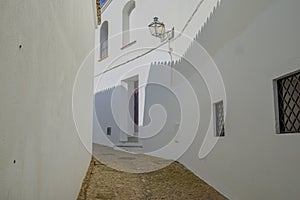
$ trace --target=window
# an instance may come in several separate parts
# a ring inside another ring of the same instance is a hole
[[[276,108],[275,106],[276,114],[276,123],[277,133],[281,134],[288,133],[300,133],[300,71],[298,71],[293,73],[286,76],[280,78],[274,81]]]
[[[223,101],[221,101],[214,104],[214,113],[215,129],[215,136],[218,137],[224,137],[225,135],[224,118],[224,108]]]
[[[134,94],[133,99],[134,97],[133,101],[135,102],[133,102],[134,106],[133,105],[134,109],[133,107],[134,113],[134,133],[137,133],[139,129],[139,100],[138,102],[139,95],[138,80],[134,81]]]
[[[131,41],[130,40],[130,16],[135,7],[135,1],[131,0],[124,6],[123,11],[122,32],[123,34],[123,47],[129,45]]]
[[[100,31],[100,60],[104,59],[104,58],[108,57],[108,23],[106,20],[102,25]]]
[[[106,131],[108,136],[111,136],[111,127],[107,127],[107,131]]]

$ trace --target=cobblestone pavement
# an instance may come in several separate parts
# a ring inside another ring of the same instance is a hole
[[[111,148],[100,146],[93,148],[99,152],[93,154],[99,159],[93,157],[79,195],[77,200],[94,200],[98,199],[109,200],[155,200],[163,199],[168,200],[186,200],[190,199],[209,200],[220,200],[227,199],[187,169],[181,164],[177,162],[172,162],[149,156],[146,156],[138,154],[131,154],[114,150]],[[138,173],[142,170],[145,170],[147,166],[158,168],[167,163],[170,164],[166,167],[153,172],[143,173]],[[144,164],[145,165],[137,165],[142,159]],[[124,172],[124,168],[126,170],[134,173]],[[123,169],[123,171],[115,170],[117,169]]]

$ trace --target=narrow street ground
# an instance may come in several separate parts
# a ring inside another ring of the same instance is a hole
[[[155,171],[147,173],[131,173],[115,170],[100,162],[95,158],[93,158],[85,179],[82,185],[81,191],[78,197],[78,200],[102,199],[106,200],[110,199],[123,200],[131,199],[130,200],[140,199],[145,200],[155,199],[186,200],[190,199],[215,200],[227,199],[210,186],[200,179],[178,162],[173,162],[165,168]],[[163,160],[148,156],[144,156],[139,154],[129,154],[124,152],[116,151],[106,147],[98,146],[98,150],[103,150],[102,155],[107,158],[104,162],[112,161],[109,163],[114,163],[116,164],[119,159],[119,163],[123,163],[127,169],[131,165],[124,164],[123,160],[130,162],[140,159],[145,159],[144,163],[149,164],[150,162],[159,164],[163,163],[156,160]],[[96,155],[100,156],[101,152]],[[151,159],[148,163],[147,160]]]

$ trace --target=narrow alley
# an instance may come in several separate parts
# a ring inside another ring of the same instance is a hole
[[[23,1],[0,0],[0,200],[225,200],[300,200],[300,103],[300,0],[126,0],[52,0],[48,1],[34,0]]]
[[[192,199],[203,199],[222,200],[226,198],[200,179],[178,162],[172,162],[152,157],[139,154],[131,154],[114,150],[111,148],[105,147],[98,145],[95,149],[103,151],[93,154],[99,159],[107,164],[100,163],[95,157],[91,160],[90,166],[78,197],[78,200],[97,199],[105,200],[112,199],[167,199],[177,200]],[[126,171],[130,170],[137,172],[135,167],[137,163],[140,163],[139,169],[146,170],[143,167],[154,165],[156,163],[156,167],[170,163],[164,168],[156,171],[145,173],[131,173],[117,170],[113,168],[120,168],[123,166]],[[106,165],[112,165],[114,167],[111,168]]]

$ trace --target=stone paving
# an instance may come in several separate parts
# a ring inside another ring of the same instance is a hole
[[[202,200],[220,200],[227,199],[179,163],[139,154],[131,154],[124,152],[115,150],[111,148],[98,145],[93,145],[94,155],[77,200],[92,200],[97,199],[110,200],[133,200],[137,199],[146,200],[160,200],[158,199],[173,200],[197,199]],[[153,169],[159,169],[154,172]]]
[[[174,161],[170,160],[167,160],[143,154],[134,154],[126,152],[120,150],[116,150],[110,147],[108,147],[96,144],[93,144],[93,156],[103,164],[104,164],[109,167],[117,170],[120,171],[132,173],[143,173],[155,171],[163,168],[169,165]]]

